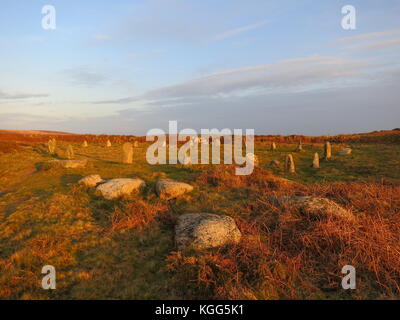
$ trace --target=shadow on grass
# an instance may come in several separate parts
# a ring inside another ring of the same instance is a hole
[[[75,155],[77,155],[94,160],[101,162],[105,164],[107,164],[120,165],[121,163],[116,161],[106,160],[102,159],[98,157],[92,156],[85,154],[78,153]]]
[[[84,176],[77,174],[63,174],[65,175],[61,176],[60,181],[61,185],[65,186],[66,185],[74,183],[76,183]]]

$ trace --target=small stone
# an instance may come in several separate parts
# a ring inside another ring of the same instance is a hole
[[[106,147],[111,147],[112,145],[110,140],[107,140],[106,145]]]
[[[78,181],[79,184],[82,184],[88,187],[95,187],[100,184],[104,182],[104,181],[100,176],[100,175],[95,174],[97,175],[90,175],[83,178]]]
[[[190,248],[197,250],[212,248],[232,243],[238,243],[241,238],[241,233],[236,224],[233,218],[225,215],[219,215],[207,213],[193,213],[189,214],[184,214],[178,218],[178,222],[175,228],[175,238],[176,244],[179,250]]]
[[[103,197],[109,200],[115,199],[124,196],[130,196],[132,193],[141,191],[145,187],[145,183],[142,179],[138,178],[131,179],[125,178],[121,178],[119,179],[114,179],[110,180],[105,183],[99,185],[96,189]]]
[[[159,197],[165,200],[168,200],[176,198],[184,194],[193,190],[193,186],[190,185],[186,183],[180,182],[170,179],[159,179],[156,183],[156,192]]]
[[[275,151],[277,148],[276,144],[274,143],[276,142],[272,142],[271,145],[271,151]]]
[[[350,155],[352,153],[352,149],[350,148],[344,148],[338,151],[339,156],[340,155]]]
[[[54,160],[47,162],[51,165],[49,166],[59,166],[65,168],[82,168],[86,166],[87,164],[87,160],[85,159],[81,159],[83,160]]]
[[[82,147],[86,148],[87,146],[88,148],[88,144],[86,140],[85,140],[82,145]]]
[[[279,168],[280,166],[280,161],[276,160],[272,160],[271,162],[270,160],[270,166],[272,167]]]

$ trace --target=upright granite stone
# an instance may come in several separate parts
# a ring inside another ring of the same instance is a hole
[[[317,169],[320,168],[319,155],[320,154],[316,153],[315,152],[313,160],[312,167],[313,168]]]
[[[246,163],[252,163],[254,168],[259,166],[259,161],[257,156],[253,153],[247,153],[246,156]]]
[[[330,160],[331,158],[331,145],[329,141],[327,141],[326,143],[325,141],[324,152],[324,160]]]
[[[291,173],[295,173],[295,166],[294,159],[291,153],[286,156],[285,163],[285,171]]]
[[[75,158],[73,157],[75,156],[74,151],[72,145],[68,145],[67,147],[66,154],[66,158],[70,160]]]
[[[50,154],[55,154],[56,148],[56,140],[53,138],[49,140],[47,144],[48,150]]]
[[[303,151],[303,148],[302,143],[300,140],[297,146],[296,151],[299,152]]]
[[[188,248],[200,250],[222,246],[228,244],[238,243],[241,238],[241,233],[236,224],[233,218],[225,215],[219,215],[207,213],[192,213],[188,214],[184,214],[178,218],[178,222],[175,228],[175,239],[178,249],[181,250]]]
[[[106,145],[106,147],[111,147],[112,145],[110,140],[107,140]]]
[[[271,151],[275,151],[277,148],[276,144],[277,143],[273,142],[271,144]]]
[[[131,143],[124,143],[122,147],[123,153],[122,158],[122,162],[126,164],[132,164],[133,162],[133,147]]]

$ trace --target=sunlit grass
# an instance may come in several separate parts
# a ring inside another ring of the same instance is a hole
[[[230,173],[231,168],[220,166],[196,165],[189,167],[178,165],[161,165],[151,166],[145,162],[145,145],[135,148],[133,165],[121,164],[121,145],[114,143],[112,147],[91,143],[84,149],[81,142],[70,142],[74,147],[76,158],[87,158],[90,162],[87,168],[40,170],[40,164],[55,157],[48,155],[44,146],[24,146],[14,152],[0,154],[0,269],[0,298],[35,299],[145,299],[221,298],[345,298],[393,296],[395,283],[387,284],[388,289],[371,282],[374,278],[372,269],[378,267],[366,259],[364,279],[360,281],[365,291],[351,296],[324,290],[330,281],[339,281],[330,272],[335,272],[332,266],[340,263],[356,253],[380,259],[390,269],[399,266],[375,247],[358,247],[354,250],[339,248],[343,253],[329,259],[310,250],[302,257],[300,241],[287,248],[279,246],[279,252],[271,253],[280,233],[284,241],[289,241],[287,236],[307,237],[302,221],[294,212],[286,215],[265,202],[266,197],[274,192],[283,194],[306,193],[322,194],[335,199],[353,210],[368,215],[356,227],[345,225],[341,232],[339,224],[309,222],[311,242],[329,250],[336,250],[330,241],[336,241],[341,247],[347,240],[350,245],[355,245],[342,232],[350,232],[360,244],[367,239],[362,230],[368,227],[367,222],[376,221],[375,230],[385,231],[387,238],[379,238],[380,243],[393,245],[391,237],[399,227],[399,220],[393,216],[398,211],[398,195],[388,186],[370,186],[368,190],[349,183],[400,182],[400,146],[380,144],[352,144],[353,154],[349,156],[337,156],[338,145],[333,145],[333,159],[327,162],[321,161],[321,170],[311,169],[313,153],[318,152],[323,157],[323,145],[319,143],[303,143],[304,151],[299,153],[294,152],[296,144],[278,144],[278,151],[270,152],[268,143],[257,143],[256,148],[261,168],[270,170],[275,174],[307,185],[291,187],[272,181],[269,173],[261,171],[240,179]],[[177,217],[184,212],[214,212],[234,216],[246,237],[241,247],[217,250],[209,253],[183,256],[174,253],[173,227]],[[143,193],[126,200],[107,201],[101,198],[93,190],[77,185],[78,179],[90,174],[98,174],[105,179],[138,176],[146,181],[147,187]],[[164,176],[192,184],[196,187],[192,193],[168,202],[159,200],[154,193],[154,184],[160,173]],[[48,264],[55,265],[57,272],[57,289],[49,292],[41,289],[41,267]],[[294,175],[287,175],[283,170],[284,158],[289,151],[293,154],[298,172]],[[62,157],[68,143],[58,142],[58,156]],[[281,169],[270,169],[270,160],[280,160]],[[331,182],[344,181],[350,184],[328,186],[315,184]],[[382,200],[370,194],[377,191],[386,193]],[[317,263],[326,263],[326,267],[318,267]],[[236,274],[240,282],[233,280]]]

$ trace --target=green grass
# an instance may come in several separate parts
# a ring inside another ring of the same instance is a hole
[[[182,299],[191,297],[192,293],[177,284],[178,280],[175,273],[168,271],[166,258],[175,250],[173,239],[173,224],[162,222],[151,223],[144,229],[125,229],[109,233],[111,224],[110,217],[117,206],[121,208],[138,197],[150,203],[158,201],[154,191],[154,184],[161,171],[168,177],[190,183],[195,186],[195,190],[179,199],[167,202],[173,219],[185,212],[214,212],[231,214],[252,198],[248,190],[226,189],[218,191],[209,186],[196,184],[196,179],[207,166],[194,166],[187,168],[180,165],[148,165],[145,160],[145,147],[135,148],[135,162],[131,165],[120,163],[121,145],[115,145],[109,148],[93,144],[83,149],[80,144],[73,144],[76,158],[86,158],[90,160],[88,168],[37,170],[41,163],[51,160],[44,147],[26,147],[16,153],[0,154],[0,267],[2,271],[0,278],[0,298],[35,299]],[[271,169],[278,175],[304,183],[343,181],[373,181],[381,179],[400,182],[399,162],[400,156],[400,145],[353,145],[353,154],[349,156],[337,156],[338,146],[333,146],[333,159],[328,162],[321,161],[321,170],[310,168],[314,152],[319,152],[323,156],[323,146],[318,144],[312,145],[303,144],[304,152],[294,153],[295,145],[282,145],[272,153],[267,145],[260,145],[255,149],[262,167],[268,169],[270,160],[279,160],[283,166],[285,155],[290,152],[294,155],[297,171],[296,175],[286,175],[282,169]],[[108,201],[101,198],[91,190],[77,185],[79,179],[90,174],[100,174],[102,178],[140,177],[146,181],[147,187],[143,194],[127,200]],[[41,289],[41,267],[48,264],[55,265],[57,272],[57,290],[47,291]],[[67,145],[59,142],[59,149],[65,150]]]

